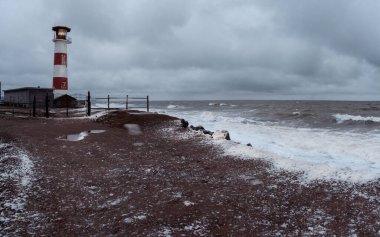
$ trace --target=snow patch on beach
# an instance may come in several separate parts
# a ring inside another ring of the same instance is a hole
[[[184,225],[182,228],[177,227],[173,228],[168,226],[163,227],[157,232],[157,236],[161,237],[182,236],[189,236],[187,235],[196,236],[210,236],[210,231],[209,226],[206,221],[202,220],[195,220],[195,221]]]
[[[132,135],[140,135],[142,132],[140,126],[137,124],[124,124],[124,127],[127,129],[129,134]]]
[[[195,203],[187,200],[183,202],[185,206],[191,206],[195,205]]]
[[[107,130],[92,130],[88,131],[84,131],[76,134],[70,134],[62,137],[62,136],[57,138],[58,140],[73,141],[79,141],[83,140],[88,136],[91,134],[98,134],[103,133]]]
[[[137,214],[131,217],[128,217],[124,218],[123,222],[127,224],[131,224],[139,221],[145,221],[147,219],[148,215],[146,213],[140,212],[142,213],[137,213]]]
[[[114,110],[104,110],[100,111],[92,110],[91,115],[89,116],[86,115],[87,111],[82,109],[82,111],[75,111],[75,116],[69,117],[56,117],[53,119],[58,120],[78,120],[82,119],[96,120],[106,115],[111,112],[116,111]]]
[[[0,142],[0,186],[5,187],[0,194],[0,199],[3,203],[0,207],[0,222],[9,223],[7,222],[17,221],[25,207],[28,196],[28,192],[32,185],[33,175],[33,169],[34,165],[28,153],[22,149],[11,143]]]
[[[115,199],[109,200],[102,204],[97,207],[100,209],[108,208],[112,206],[116,206],[126,201],[130,197],[126,196],[122,196],[124,197],[120,197]]]
[[[107,110],[103,111],[93,113],[91,116],[83,117],[85,118],[89,118],[87,119],[94,120],[99,119],[99,118],[104,116],[111,112],[110,110]]]
[[[165,127],[160,129],[160,132],[165,136],[172,135],[174,132],[175,134],[175,138],[181,140],[189,140],[193,138],[195,134],[195,131],[185,131],[177,132],[179,126],[177,123],[176,127],[172,126]]]

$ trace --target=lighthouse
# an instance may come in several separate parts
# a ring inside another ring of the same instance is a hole
[[[68,87],[67,64],[67,44],[71,44],[71,39],[66,34],[72,30],[68,27],[64,26],[55,26],[51,28],[55,32],[54,35],[53,42],[55,43],[54,60],[53,88],[54,92],[54,98],[68,93]]]

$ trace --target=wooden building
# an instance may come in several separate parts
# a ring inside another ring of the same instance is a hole
[[[4,103],[10,105],[14,105],[22,107],[32,107],[32,105],[34,97],[36,97],[36,106],[39,107],[44,107],[45,105],[46,96],[48,96],[49,103],[49,107],[52,107],[54,98],[53,89],[51,88],[29,87],[24,87],[22,88],[18,88],[14,89],[4,90]]]
[[[77,99],[69,95],[65,94],[65,95],[60,96],[54,99],[54,107],[59,108],[76,108],[77,106]]]

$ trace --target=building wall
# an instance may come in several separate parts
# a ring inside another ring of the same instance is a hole
[[[73,108],[77,107],[77,100],[75,98],[65,95],[63,96],[58,98],[54,100],[54,107],[59,108]]]
[[[31,104],[33,101],[34,95],[36,98],[37,107],[45,107],[46,92],[47,94],[48,92],[49,103],[49,107],[51,107],[53,106],[54,96],[53,91],[39,90],[35,90],[33,89],[29,91],[29,100]]]
[[[49,102],[49,107],[53,106],[54,95],[53,94],[53,90],[39,89],[29,89],[10,91],[5,91],[4,94],[4,102],[10,104],[14,104],[19,106],[28,107],[32,106],[33,100],[35,95],[36,99],[37,107],[43,107],[45,106],[45,102],[46,94],[48,94]]]
[[[22,104],[29,103],[29,100],[28,91],[24,90],[22,91],[16,91],[4,92],[4,102],[7,103],[13,103]]]

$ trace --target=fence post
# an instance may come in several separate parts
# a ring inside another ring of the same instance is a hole
[[[126,110],[128,110],[128,95],[126,95]]]
[[[33,113],[32,113],[34,118],[35,116],[36,118],[36,96],[34,96],[33,99],[33,106],[32,104],[33,109]]]
[[[149,112],[149,96],[147,96],[147,112]]]
[[[109,111],[110,107],[110,95],[108,95],[107,99],[107,103],[108,107],[107,107]]]
[[[87,116],[91,116],[91,100],[90,91],[88,91],[87,102]]]
[[[46,93],[45,100],[45,114],[46,118],[49,118],[49,100],[48,93]]]
[[[69,115],[69,101],[67,96],[65,97],[66,107],[66,117],[70,116]]]

